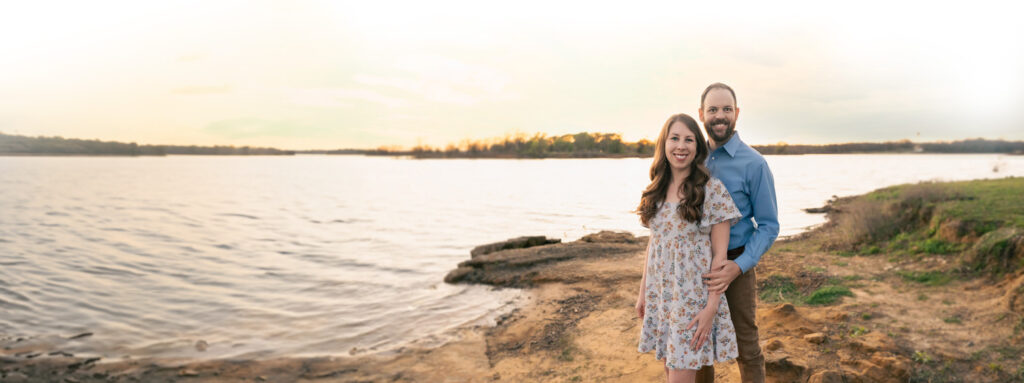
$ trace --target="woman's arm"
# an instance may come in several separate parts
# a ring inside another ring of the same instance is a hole
[[[713,319],[716,314],[721,301],[722,292],[709,292],[708,301],[706,305],[689,324],[686,329],[688,330],[694,326],[697,327],[694,337],[690,345],[694,350],[701,348],[708,339]],[[727,248],[729,239],[730,227],[730,222],[726,221],[712,225],[711,231],[712,269],[716,266],[724,262],[729,262],[727,258]]]
[[[715,270],[715,266],[728,262],[727,255],[727,250],[731,226],[730,222],[726,221],[712,225],[711,232],[712,270]],[[721,292],[717,293],[709,293],[708,307],[713,308],[716,312],[720,301]]]
[[[645,252],[645,258],[639,292],[635,309],[638,317],[642,320],[645,315],[645,311],[646,301],[645,303],[646,277],[647,263],[650,256],[651,239],[649,238],[647,248]]]
[[[647,263],[650,256],[651,240],[649,236],[649,240],[645,252],[645,259],[642,274],[640,294],[642,297],[644,294],[644,287],[646,284],[646,279]]]

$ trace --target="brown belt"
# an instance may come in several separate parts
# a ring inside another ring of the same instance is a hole
[[[745,249],[745,245],[732,249],[727,250],[727,259],[730,260],[735,260],[738,256],[742,254]]]

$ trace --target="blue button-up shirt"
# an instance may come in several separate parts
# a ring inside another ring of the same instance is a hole
[[[728,190],[736,206],[742,215],[742,219],[731,227],[728,249],[733,249],[745,245],[745,251],[734,260],[744,273],[755,266],[763,255],[772,245],[779,233],[778,210],[773,176],[766,161],[762,155],[740,140],[737,132],[730,140],[710,153],[706,163],[712,175],[722,181]]]

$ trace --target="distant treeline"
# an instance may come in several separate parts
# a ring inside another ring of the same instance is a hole
[[[653,155],[655,143],[645,139],[634,142],[624,142],[618,134],[583,132],[559,136],[548,136],[542,133],[527,136],[521,133],[487,141],[465,140],[447,145],[444,149],[420,145],[409,150],[386,146],[368,150],[350,149],[315,152],[322,154],[348,154],[413,156],[417,158],[580,158],[603,157],[649,157]],[[1006,153],[1019,154],[1024,153],[1024,141],[989,140],[978,138],[951,142],[915,143],[908,140],[878,143],[855,143],[820,145],[792,145],[785,143],[770,145],[752,145],[760,153],[770,155],[827,154],[870,153]]]
[[[419,145],[409,150],[405,150],[392,147],[383,147],[373,150],[359,151],[359,154],[374,155],[409,155],[419,158],[583,158],[606,157],[649,157],[653,155],[654,143],[645,139],[634,142],[624,142],[619,134],[611,133],[594,133],[582,132],[575,134],[569,134],[558,136],[549,136],[543,133],[538,133],[530,136],[520,133],[490,140],[464,140],[458,144],[452,143],[443,148],[436,148],[423,145]],[[350,154],[356,150],[340,150],[327,152],[327,154]]]
[[[294,155],[295,151],[288,151],[271,148],[264,148],[224,146],[204,146],[156,145],[139,145],[135,143],[125,143],[109,141],[74,139],[67,139],[60,137],[30,137],[0,133],[0,155],[112,155],[135,156],[179,154],[184,155]]]
[[[1024,141],[989,140],[980,138],[949,142],[915,143],[908,140],[878,143],[854,143],[819,145],[793,145],[782,143],[771,145],[752,145],[756,150],[763,154],[836,154],[859,153],[1006,153],[1019,154],[1024,153]]]

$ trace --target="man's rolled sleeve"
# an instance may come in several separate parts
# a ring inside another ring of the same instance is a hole
[[[749,180],[750,184],[753,217],[757,225],[749,240],[745,245],[744,252],[734,260],[744,273],[755,266],[761,257],[773,244],[779,234],[778,209],[773,176],[766,162],[762,160],[758,165],[759,169],[754,169]]]

